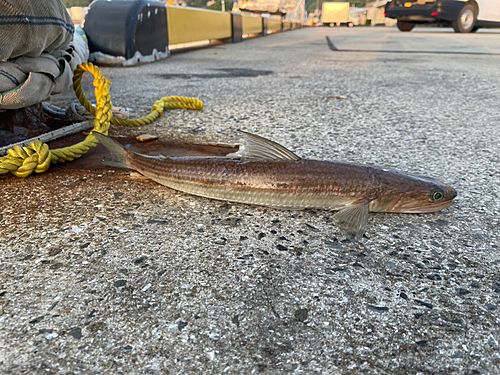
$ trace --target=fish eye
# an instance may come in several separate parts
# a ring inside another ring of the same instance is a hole
[[[444,196],[445,195],[441,192],[438,191],[434,193],[433,196],[434,201],[438,201],[441,200]]]

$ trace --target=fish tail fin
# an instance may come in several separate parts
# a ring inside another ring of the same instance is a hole
[[[125,148],[120,144],[111,138],[103,134],[97,132],[93,132],[94,137],[102,144],[107,148],[111,155],[111,158],[104,158],[103,164],[114,167],[131,169],[126,163],[126,158],[127,152]]]

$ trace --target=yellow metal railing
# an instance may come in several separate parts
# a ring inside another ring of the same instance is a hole
[[[232,13],[228,12],[213,11],[204,9],[196,8],[173,6],[167,6],[167,18],[169,41],[170,46],[178,45],[186,43],[199,42],[210,40],[228,39],[233,37]],[[251,35],[262,34],[264,30],[264,22],[261,16],[246,15],[241,15],[241,34],[245,37]],[[303,27],[300,22],[284,20],[278,17],[273,16],[264,20],[267,24],[267,34],[297,29]]]
[[[281,30],[281,19],[271,18],[269,18],[268,21],[268,33],[280,32]]]
[[[167,19],[169,39],[170,45],[207,40],[213,40],[231,38],[232,34],[231,14],[226,12],[214,11],[196,8],[167,6]]]
[[[251,16],[243,15],[242,18],[242,34],[244,35],[255,34],[260,34],[263,32],[263,28],[262,19],[260,16]]]

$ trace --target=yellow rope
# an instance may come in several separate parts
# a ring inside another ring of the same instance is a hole
[[[176,96],[165,97],[155,102],[149,115],[141,119],[129,120],[122,120],[114,118],[112,114],[112,104],[110,99],[109,88],[110,82],[105,78],[97,67],[90,63],[83,63],[74,70],[73,86],[77,97],[83,106],[95,117],[93,131],[107,135],[110,123],[122,126],[140,126],[150,123],[163,114],[164,108],[182,108],[199,110],[203,109],[203,103],[195,98],[180,97]],[[0,174],[11,172],[18,177],[27,177],[33,172],[42,173],[49,169],[51,163],[71,161],[82,156],[91,148],[96,146],[98,142],[91,132],[83,141],[72,146],[53,150],[49,150],[48,145],[39,141],[33,142],[24,147],[15,146],[7,151],[7,155],[0,158]],[[97,102],[95,108],[86,98],[81,85],[82,77],[85,71],[92,73],[94,77],[95,94]]]

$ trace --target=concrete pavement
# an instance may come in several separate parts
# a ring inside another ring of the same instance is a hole
[[[366,236],[358,243],[351,242],[331,221],[332,213],[319,211],[283,211],[209,200],[178,193],[126,170],[112,169],[95,162],[105,150],[99,149],[77,161],[53,167],[46,173],[23,179],[0,175],[0,372],[7,374],[135,374],[158,373],[181,374],[270,374],[441,373],[492,374],[500,372],[500,198],[500,112],[500,50],[497,31],[460,35],[427,27],[403,34],[392,28],[310,28],[182,53],[158,63],[125,69],[105,68],[102,73],[112,82],[111,95],[114,105],[133,108],[137,117],[145,115],[155,99],[170,95],[195,96],[206,102],[203,111],[170,110],[154,123],[139,129],[112,128],[111,135],[127,137],[143,133],[193,142],[238,143],[237,128],[271,138],[304,157],[366,164],[432,176],[454,187],[459,195],[454,206],[436,214],[371,214]],[[332,52],[325,37],[340,49],[368,49],[376,52]],[[74,100],[70,94],[55,99],[56,105]],[[86,92],[91,96],[91,78],[86,78]]]

